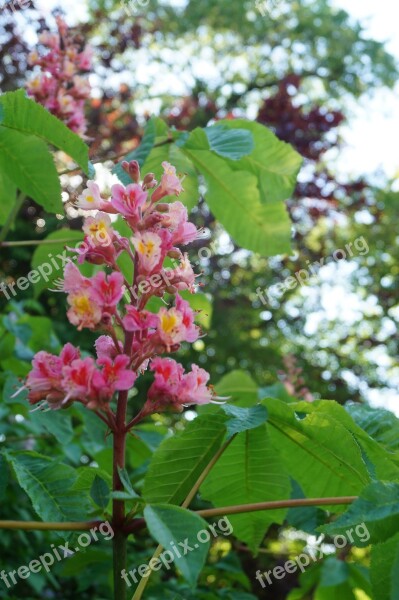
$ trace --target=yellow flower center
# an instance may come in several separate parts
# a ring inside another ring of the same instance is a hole
[[[181,320],[177,314],[170,311],[163,314],[161,318],[161,327],[163,331],[167,334],[172,334],[176,329]]]

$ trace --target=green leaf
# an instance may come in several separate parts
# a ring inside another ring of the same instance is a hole
[[[37,411],[29,413],[29,420],[44,429],[56,438],[60,444],[66,445],[70,443],[74,435],[71,416],[66,413],[66,411],[50,411],[46,412],[42,411]],[[17,400],[21,399],[19,395],[16,399]]]
[[[370,571],[373,595],[373,600],[399,600],[399,533],[397,533],[384,543],[372,546],[371,557],[371,562]]]
[[[219,156],[233,160],[237,160],[252,153],[254,149],[254,142],[253,137],[250,131],[243,129],[229,129],[218,123],[219,124],[205,128],[205,132],[208,139],[210,149],[219,155]]]
[[[23,134],[15,130],[9,130],[0,125],[0,170],[6,171],[8,176],[13,182],[26,196],[30,197],[49,212],[60,213],[63,209],[60,182],[52,156],[48,150],[46,143],[36,137]]]
[[[1,126],[9,129],[16,130],[21,133],[36,136],[41,139],[68,154],[83,170],[89,176],[89,151],[88,147],[79,136],[70,130],[63,122],[58,119],[42,106],[33,100],[28,98],[24,90],[18,90],[14,92],[8,92],[0,96],[0,104],[3,110],[3,118],[1,122]]]
[[[234,402],[237,406],[248,407],[252,406],[258,402],[258,388],[256,384],[249,374],[244,371],[236,370],[227,374],[219,381],[215,387],[217,394],[224,397],[229,397],[229,403]]]
[[[124,491],[113,492],[112,495],[113,498],[122,500],[139,499],[138,495],[133,488],[130,481],[129,476],[126,469],[118,467],[119,476],[124,487]]]
[[[349,565],[343,561],[331,556],[326,558],[323,562],[322,568],[321,570],[320,587],[331,587],[340,585],[348,580],[349,576]]]
[[[278,454],[273,446],[264,425],[238,435],[232,442],[217,462],[201,487],[200,492],[203,498],[212,502],[216,507],[269,501],[289,498],[291,488],[289,478]],[[234,536],[247,543],[255,554],[271,523],[282,523],[287,510],[274,510],[269,511],[246,513],[229,517],[234,529]]]
[[[217,124],[231,131],[237,128],[251,132],[255,145],[253,152],[237,161],[229,161],[229,165],[235,170],[244,170],[252,173],[258,177],[262,203],[272,204],[289,198],[294,190],[298,173],[303,161],[302,157],[288,144],[280,140],[266,127],[256,122],[243,119],[223,120]]]
[[[164,441],[155,452],[144,481],[144,489],[143,496],[148,503],[164,503],[179,504],[184,500],[203,471],[219,449],[227,431],[224,424],[226,419],[224,415],[211,415],[201,415],[187,425],[184,431]]]
[[[233,418],[226,422],[227,431],[229,436],[256,428],[267,420],[267,409],[260,404],[250,408],[241,408],[237,406],[226,404],[222,408],[227,415],[233,417]]]
[[[5,452],[4,456],[12,466],[20,486],[28,495],[36,512],[42,520],[52,522],[78,520],[84,520],[88,511],[88,498],[80,491],[71,489],[76,479],[75,469],[71,467],[34,452]]]
[[[203,543],[198,535],[203,530],[207,531],[207,523],[200,517],[191,511],[175,506],[156,504],[147,506],[144,510],[144,516],[149,530],[154,539],[168,551],[167,557],[172,556],[176,565],[182,573],[184,577],[191,585],[195,585],[199,575],[204,566],[209,548],[209,541]]]
[[[290,251],[290,221],[284,204],[280,202],[267,205],[261,203],[257,176],[245,170],[238,171],[231,168],[225,159],[220,158],[208,150],[199,150],[195,149],[203,130],[195,130],[183,150],[194,164],[203,177],[207,188],[205,198],[212,212],[236,243],[242,247],[267,256]]]
[[[39,272],[40,276],[38,282],[34,284],[34,295],[37,299],[44,290],[52,288],[56,280],[63,278],[63,273],[65,265],[65,257],[68,256],[73,259],[77,256],[65,250],[66,246],[73,248],[83,240],[83,235],[81,231],[73,230],[63,228],[49,234],[44,241],[51,241],[55,243],[39,245],[34,251],[31,264],[33,270]]]
[[[105,509],[109,503],[110,497],[110,491],[107,483],[100,477],[96,475],[93,481],[90,494],[92,499],[100,508]]]
[[[115,174],[124,185],[128,185],[132,183],[132,180],[128,174],[124,170],[121,165],[123,161],[129,161],[136,160],[142,168],[154,145],[156,137],[156,126],[155,121],[157,119],[151,118],[146,125],[143,137],[139,146],[134,150],[126,155],[123,160],[116,165],[112,170],[112,173]]]
[[[16,193],[17,189],[13,181],[10,179],[5,171],[0,171],[0,225],[3,225],[6,221],[8,216],[11,211],[16,200]]]
[[[372,483],[364,489],[359,498],[333,523],[322,528],[324,532],[330,535],[344,534],[351,528],[356,532],[356,527],[360,524],[366,524],[369,535],[364,535],[365,540],[361,540],[357,544],[359,536],[354,534],[355,544],[362,547],[367,546],[371,543],[376,543],[383,542],[392,537],[399,528],[399,484],[395,483],[386,483],[377,481]]]
[[[359,446],[352,434],[339,422],[329,414],[317,413],[310,414],[301,419],[295,411],[294,406],[275,399],[268,399],[261,402],[267,406],[269,414],[267,425],[275,448],[280,452],[285,466],[291,477],[297,481],[307,497],[320,497],[358,495],[370,480]],[[301,403],[300,407],[309,403]],[[341,510],[335,506],[335,511]]]
[[[380,408],[374,408],[370,406],[353,403],[345,406],[346,409],[358,426],[365,430],[370,436],[390,452],[397,452],[399,449],[399,419],[390,411]]]

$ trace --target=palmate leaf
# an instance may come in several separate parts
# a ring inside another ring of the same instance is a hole
[[[85,520],[89,507],[89,497],[81,490],[72,489],[77,477],[74,468],[60,463],[35,452],[5,452],[4,455],[8,462],[13,468],[19,484],[28,495],[36,512],[43,521],[55,522],[64,521]]]
[[[159,504],[145,506],[144,513],[145,520],[152,537],[167,550],[171,553],[176,565],[190,584],[195,585],[199,575],[204,566],[209,547],[209,542],[201,542],[197,537],[200,532],[207,529],[207,523],[201,517],[190,511],[179,507]],[[184,541],[186,545],[180,546]],[[179,551],[175,552],[173,546]],[[187,546],[187,538],[190,549]]]
[[[227,128],[222,124],[218,123],[218,124],[205,128],[205,132],[208,139],[210,149],[220,156],[226,158],[233,160],[237,160],[252,153],[254,149],[254,142],[253,137],[250,131],[245,129]]]
[[[189,424],[183,432],[165,440],[155,452],[144,481],[143,497],[149,503],[164,503],[179,504],[184,500],[203,471],[217,452],[221,445],[226,433],[225,423],[226,415],[213,415],[201,415]]]
[[[399,529],[399,484],[395,483],[374,482],[365,488],[358,499],[333,523],[321,528],[323,532],[332,535],[344,534],[350,529],[355,529],[360,524],[365,524],[369,533],[368,539],[362,540],[357,540],[354,534],[355,546],[367,546],[371,543],[375,543],[384,542],[395,534]]]
[[[17,189],[14,183],[9,177],[5,171],[1,170],[0,175],[0,225],[3,225],[5,223],[14,203],[15,203],[16,199],[16,193]]]
[[[280,202],[267,205],[261,203],[258,180],[256,175],[243,169],[238,171],[231,168],[226,159],[222,159],[206,148],[207,144],[205,133],[201,130],[195,130],[182,150],[189,157],[203,177],[207,188],[205,198],[211,210],[235,242],[242,247],[268,256],[290,251],[290,221],[284,204]],[[235,161],[235,165],[242,161]],[[206,149],[197,149],[202,147]]]
[[[71,157],[82,169],[88,176],[90,169],[88,151],[88,147],[79,136],[70,130],[63,122],[58,119],[42,106],[33,100],[28,98],[24,90],[18,90],[14,92],[8,92],[0,96],[0,104],[2,111],[0,122],[1,129],[7,129],[14,130],[21,133],[35,136],[63,151]]]
[[[365,432],[387,450],[394,453],[398,453],[399,449],[399,420],[391,411],[380,408],[374,408],[370,406],[357,404],[353,403],[345,406],[346,409],[358,426],[362,428]]]
[[[15,130],[5,128],[0,126],[0,170],[4,170],[13,182],[25,195],[30,197],[49,212],[62,212],[61,189],[59,179],[52,156],[49,152],[46,143],[34,136],[26,135]]]
[[[365,465],[359,445],[354,438],[353,434],[331,415],[316,412],[308,415],[297,414],[292,404],[288,405],[281,401],[274,399],[268,399],[263,401],[267,408],[269,415],[267,426],[274,446],[281,454],[284,465],[292,478],[298,482],[307,497],[326,497],[352,495],[358,495],[370,481],[370,476]],[[336,506],[335,511],[342,510]]]
[[[286,499],[290,497],[291,485],[287,474],[278,453],[272,445],[265,426],[261,425],[257,428],[241,433],[235,438],[210,472],[200,489],[203,498],[210,501],[217,507]],[[283,522],[286,510],[272,510],[274,511],[255,512],[228,516],[234,529],[234,536],[243,541],[255,552],[271,524]]]
[[[224,397],[224,396],[229,397],[229,403],[233,403],[237,406],[244,407],[248,407],[252,406],[258,402],[258,387],[256,383],[249,374],[244,371],[239,370],[235,370],[224,376],[216,385],[216,390],[218,395]]]

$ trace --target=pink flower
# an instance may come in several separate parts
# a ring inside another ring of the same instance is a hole
[[[150,231],[138,234],[132,238],[132,242],[135,248],[138,258],[139,273],[142,275],[149,275],[160,270],[168,250],[171,248],[170,241],[170,234],[165,230],[160,230],[156,233]]]
[[[112,186],[112,194],[111,203],[115,211],[126,217],[126,218],[131,226],[135,226],[142,219],[142,210],[147,200],[148,193],[142,189],[141,185],[135,184],[129,184],[126,188],[120,184],[116,184]]]
[[[97,360],[97,365],[104,367],[101,372],[102,373],[97,372],[94,377],[94,385],[98,387],[101,391],[102,385],[102,381],[104,381],[109,394],[105,394],[112,396],[115,391],[130,390],[133,386],[137,377],[137,376],[134,372],[126,368],[130,362],[129,356],[122,354],[115,357],[114,362],[108,357],[103,357]]]
[[[158,314],[158,326],[157,330],[160,339],[165,345],[169,349],[173,346],[183,341],[192,342],[196,341],[199,336],[199,329],[194,323],[194,314],[188,303],[177,294],[175,307],[168,309],[161,307]]]
[[[72,262],[68,262],[64,269],[64,275],[63,290],[68,293],[71,293],[84,290],[90,288],[90,280],[82,275],[77,267]]]
[[[106,357],[112,359],[114,359],[118,353],[113,340],[110,336],[102,335],[95,341],[96,354],[98,359]],[[121,342],[118,342],[119,348],[119,353],[122,353],[123,349],[123,346]]]
[[[165,217],[165,225],[169,227],[172,233],[172,237],[173,245],[186,245],[197,239],[200,232],[193,223],[188,222],[188,215],[186,207],[180,202],[175,202],[170,205],[169,212]]]
[[[176,174],[176,168],[166,161],[161,164],[164,169],[164,173],[161,178],[160,186],[153,192],[152,198],[152,202],[156,202],[168,195],[172,195],[179,196],[183,189],[180,178]]]
[[[181,391],[181,394],[184,399],[184,405],[190,405],[194,404],[199,405],[206,404],[213,401],[211,400],[214,396],[212,389],[207,386],[210,376],[206,371],[195,364],[192,364],[192,371],[184,375]]]
[[[29,374],[26,381],[26,387],[29,391],[28,398],[31,404],[46,400],[52,408],[58,408],[65,395],[62,385],[62,375],[63,367],[69,364],[74,360],[78,359],[80,355],[79,350],[70,344],[66,344],[63,349],[59,357],[43,351],[38,352],[35,356],[32,362],[32,369]]]
[[[157,315],[145,310],[140,311],[134,306],[129,305],[125,307],[127,313],[123,320],[123,323],[126,330],[131,332],[138,331],[143,331],[149,329],[156,329],[158,322]]]
[[[92,397],[92,380],[96,370],[96,366],[93,358],[90,357],[82,359],[73,360],[70,366],[65,366],[63,370],[63,385],[66,395],[63,403],[69,400],[80,400],[86,403],[88,399]]]
[[[118,303],[121,299],[125,289],[123,284],[124,280],[123,275],[118,272],[114,272],[108,277],[102,270],[91,279],[92,291],[91,295],[94,300],[102,309],[105,312],[113,314]]]
[[[67,300],[70,306],[69,310],[67,312],[67,316],[70,322],[80,330],[84,328],[94,329],[100,322],[102,317],[102,308],[92,299],[91,290],[76,291],[68,295]]]
[[[212,388],[207,386],[210,374],[193,363],[191,371],[185,374],[182,366],[174,360],[167,358],[156,358],[151,363],[151,368],[155,374],[155,379],[148,392],[148,397],[144,410],[146,414],[163,410],[168,407],[177,411],[181,411],[184,406],[206,404],[212,402],[215,397]]]
[[[102,198],[99,187],[94,181],[90,180],[87,183],[87,187],[78,198],[76,203],[76,207],[86,210],[105,210],[108,212],[113,212],[110,202],[107,201]]]

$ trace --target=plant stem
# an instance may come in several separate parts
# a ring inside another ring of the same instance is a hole
[[[98,527],[103,521],[77,522],[51,522],[21,521],[0,521],[0,530],[4,529],[11,530],[36,531],[86,531],[91,529],[96,526]]]
[[[345,497],[317,498],[294,499],[250,504],[238,505],[211,509],[207,509],[196,511],[198,515],[204,518],[237,514],[267,510],[272,510],[286,508],[304,507],[315,506],[344,505],[353,503],[358,498],[355,496],[349,496]]]
[[[76,239],[62,239],[60,240],[28,240],[14,241],[4,242],[0,241],[0,247],[9,247],[30,246],[46,245],[63,244],[76,242]],[[1,234],[4,231],[2,230]]]
[[[4,242],[12,225],[14,221],[26,198],[25,194],[21,192],[16,198],[15,203],[12,208],[3,227],[0,232],[0,246]]]
[[[127,536],[124,530],[125,520],[125,502],[122,500],[113,499],[113,526],[115,533],[113,541],[113,563],[114,585],[114,596],[115,600],[126,600],[127,587],[126,582],[121,576],[121,572],[126,568],[127,558]],[[119,392],[116,416],[116,427],[114,431],[113,475],[113,491],[123,491],[124,487],[119,474],[119,469],[125,469],[126,453],[126,423],[128,390]],[[126,331],[124,350],[130,356],[132,343],[132,333]]]

